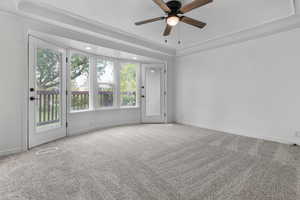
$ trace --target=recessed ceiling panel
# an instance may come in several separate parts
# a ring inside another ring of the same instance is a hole
[[[200,20],[207,23],[207,26],[201,30],[182,23],[173,29],[171,36],[167,37],[162,36],[165,26],[165,21],[160,21],[141,26],[135,26],[134,22],[165,15],[162,11],[152,0],[61,0],[35,0],[35,2],[42,2],[53,6],[100,22],[133,34],[139,35],[149,40],[169,45],[176,48],[185,47],[223,36],[260,25],[264,23],[289,16],[293,14],[293,0],[215,0],[210,4],[194,10],[185,15]],[[191,2],[191,0],[184,0],[183,4]],[[178,40],[181,40],[181,45],[178,44]],[[13,1],[21,1],[19,0],[10,0]]]
[[[215,0],[214,2],[206,6],[193,11],[187,15],[194,18],[201,20],[207,23],[207,25],[203,30],[199,30],[190,26],[185,25],[181,23],[183,46],[187,46],[192,45],[196,43],[200,43],[208,40],[220,37],[233,33],[247,29],[252,28],[259,25],[292,15],[294,11],[293,8],[292,0],[222,0]]]

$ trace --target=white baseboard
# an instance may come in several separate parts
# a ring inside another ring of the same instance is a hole
[[[107,124],[93,127],[89,128],[85,128],[81,129],[74,131],[76,130],[71,131],[71,133],[68,133],[68,137],[70,136],[74,136],[87,133],[94,131],[100,130],[102,129],[115,127],[129,125],[133,125],[140,124],[140,122],[138,121],[128,121],[130,122],[115,123]],[[0,150],[0,157],[8,156],[11,155],[19,153],[24,152],[27,150],[25,149],[20,146],[20,147],[13,148],[5,150]]]
[[[13,148],[6,150],[4,150],[0,151],[0,157],[2,157],[14,154],[23,152],[24,150],[20,147],[15,147],[17,148]]]
[[[176,121],[177,124],[179,124],[191,126],[204,129],[209,130],[235,135],[243,136],[251,138],[259,139],[269,141],[281,143],[286,144],[292,145],[290,144],[296,144],[300,145],[300,142],[290,141],[286,139],[276,137],[264,136],[252,134],[239,133],[233,133],[232,131],[228,130],[223,130],[206,127],[195,123],[184,121]]]

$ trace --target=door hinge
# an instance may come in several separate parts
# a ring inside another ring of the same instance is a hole
[[[164,95],[167,95],[167,92],[165,90]]]
[[[68,127],[68,122],[66,122],[66,127]]]
[[[168,114],[164,113],[164,117],[168,116],[166,115]]]
[[[68,91],[66,89],[66,95],[68,95]]]
[[[164,70],[164,73],[167,73],[167,70]]]
[[[68,57],[66,57],[66,63],[68,63]]]

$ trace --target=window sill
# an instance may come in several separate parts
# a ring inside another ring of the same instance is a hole
[[[69,111],[69,114],[77,114],[84,113],[91,112],[95,111],[90,109],[88,110],[83,110],[73,111]]]
[[[123,109],[138,109],[141,107],[139,106],[123,106],[118,108],[122,110]]]
[[[97,108],[93,111],[106,111],[115,110],[119,110],[134,109],[138,109],[141,107],[137,106],[133,106],[135,107],[115,107],[101,108]]]
[[[98,108],[91,110],[87,110],[75,111],[71,111],[68,113],[72,115],[74,114],[87,113],[92,112],[107,111],[123,110],[139,109],[140,109],[140,106],[136,106],[132,107],[114,107],[102,108]]]

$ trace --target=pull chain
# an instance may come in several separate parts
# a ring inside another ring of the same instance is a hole
[[[177,32],[178,30],[177,36],[178,34],[178,45],[181,45],[181,29],[180,24],[179,22],[178,26],[177,30],[178,28]]]

